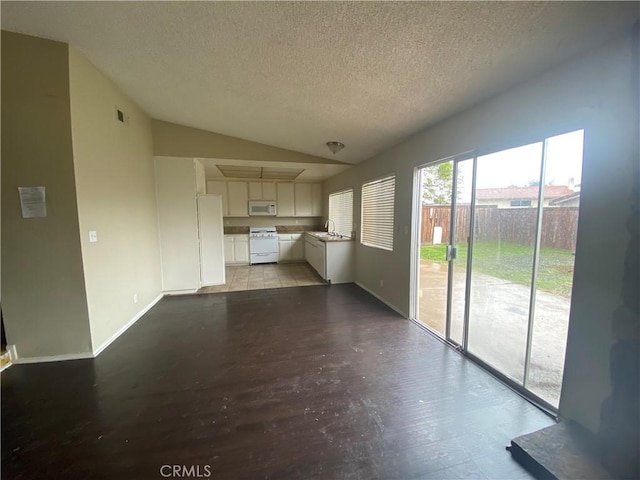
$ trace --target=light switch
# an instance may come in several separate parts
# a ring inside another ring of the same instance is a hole
[[[97,231],[89,231],[89,242],[98,242]]]

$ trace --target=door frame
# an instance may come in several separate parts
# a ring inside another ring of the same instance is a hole
[[[443,336],[421,323],[418,318],[420,295],[420,262],[422,207],[422,178],[421,173],[423,169],[452,161],[453,169],[451,190],[450,219],[449,233],[446,244],[451,247],[456,228],[456,199],[458,172],[458,164],[462,161],[472,160],[473,164],[472,186],[475,182],[477,155],[477,151],[473,150],[432,162],[415,166],[413,176],[413,192],[412,211],[417,213],[413,215],[412,224],[411,254],[410,271],[410,295],[409,318],[447,344],[459,351],[466,351],[466,346],[468,319],[468,305],[467,298],[470,287],[469,282],[465,282],[465,300],[462,345],[450,339],[450,325],[453,282],[453,261],[447,260],[447,293],[445,317],[445,332]],[[468,278],[471,266],[471,253],[473,237],[473,215],[470,213],[470,223],[469,227],[470,237],[469,252],[467,258],[466,272]],[[472,188],[471,209],[472,213],[475,202],[475,189]]]
[[[542,142],[542,153],[540,179],[544,179],[547,161],[547,143],[550,138],[581,130],[586,134],[587,126],[583,124],[579,125],[571,124],[545,132],[528,136],[498,145],[473,150],[414,166],[414,181],[411,253],[409,318],[422,328],[482,367],[509,387],[553,417],[557,417],[558,409],[526,387],[530,360],[533,323],[535,308],[536,277],[538,268],[542,217],[543,213],[542,200],[544,193],[544,182],[541,182],[541,187],[538,193],[538,203],[539,209],[536,221],[536,244],[534,248],[534,264],[532,268],[532,281],[526,343],[525,366],[522,385],[472,353],[468,352],[468,337],[470,314],[471,274],[472,265],[475,222],[476,182],[478,158],[484,156],[538,142]],[[456,187],[458,170],[457,165],[461,160],[473,160],[473,167],[471,205],[466,273],[462,341],[461,346],[450,339],[451,304],[452,298],[452,276],[453,262],[448,261],[447,300],[445,336],[441,336],[418,321],[419,301],[420,248],[422,200],[421,170],[426,167],[434,166],[447,161],[453,161],[454,167],[452,185],[451,222],[448,246],[454,240],[455,228]]]

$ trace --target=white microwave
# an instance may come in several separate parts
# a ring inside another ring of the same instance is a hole
[[[249,216],[276,216],[277,212],[276,203],[271,201],[249,201]]]

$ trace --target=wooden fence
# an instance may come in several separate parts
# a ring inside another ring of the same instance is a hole
[[[477,205],[476,209],[475,228],[475,241],[498,241],[532,246],[534,242],[537,217],[537,208],[498,208],[494,206]],[[544,207],[543,212],[541,243],[542,248],[550,248],[575,251],[578,213],[578,207]],[[422,206],[421,243],[433,243],[435,227],[440,227],[442,231],[442,243],[447,243],[450,235],[450,228],[451,208],[447,206]],[[457,238],[463,241],[470,235],[468,230],[470,211],[470,206],[458,206],[456,214],[456,226]]]

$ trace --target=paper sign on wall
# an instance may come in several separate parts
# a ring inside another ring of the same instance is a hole
[[[45,187],[41,187],[18,187],[20,198],[22,213],[23,218],[47,217],[46,204]]]

